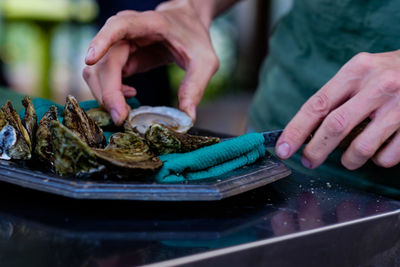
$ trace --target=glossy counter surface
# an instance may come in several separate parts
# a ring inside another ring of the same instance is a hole
[[[395,255],[400,253],[400,202],[350,188],[322,178],[308,177],[295,172],[290,176],[258,189],[220,201],[204,202],[163,202],[84,200],[71,199],[26,189],[5,183],[0,183],[0,266],[132,266],[155,263],[162,265],[174,265],[183,264],[205,266],[237,265],[258,266],[286,266],[290,265],[325,266],[393,266],[400,265],[400,259]]]

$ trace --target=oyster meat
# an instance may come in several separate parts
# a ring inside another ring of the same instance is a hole
[[[54,156],[51,139],[51,132],[50,121],[58,121],[57,113],[57,109],[55,106],[51,106],[49,110],[44,114],[39,123],[38,128],[36,132],[36,143],[34,153],[39,156],[39,159],[43,161],[52,165],[54,160]]]
[[[3,113],[0,117],[2,118],[0,124],[5,125],[2,129],[2,140],[0,140],[1,159],[20,159],[27,160],[31,158],[32,144],[28,132],[22,124],[21,120],[17,113],[14,109],[10,101],[8,101],[1,107],[1,113]],[[10,127],[5,127],[8,125]]]
[[[134,133],[119,133],[121,132],[113,134],[110,138],[110,141],[108,146],[104,149],[93,149],[96,156],[109,164],[119,167],[130,169],[153,170],[159,168],[162,164],[161,160],[152,153],[148,146],[142,138],[138,135]]]
[[[97,108],[94,108],[87,111],[86,112],[89,118],[90,118],[100,127],[109,127],[114,125],[111,115],[103,108],[101,107]]]
[[[35,135],[37,127],[37,116],[36,111],[30,97],[26,95],[22,102],[23,106],[25,107],[25,111],[24,120],[25,127],[28,133],[33,147],[34,145]]]
[[[145,134],[145,138],[147,142],[153,151],[158,155],[166,154],[171,153],[180,153],[189,152],[205,146],[215,144],[220,142],[220,139],[216,137],[198,136],[191,135],[187,134],[178,133],[168,128],[158,124],[154,124],[149,128]]]
[[[131,129],[135,130],[141,134],[144,135],[149,128],[154,124],[159,124],[169,128],[179,133],[186,133],[193,125],[193,120],[185,113],[177,109],[169,107],[162,106],[156,107],[144,106],[139,107],[130,111],[128,119],[125,124],[125,128],[129,130]]]
[[[69,95],[66,100],[64,111],[64,115],[63,124],[68,128],[80,138],[87,144],[91,147],[98,148],[102,148],[106,146],[106,140],[102,130],[86,113],[79,105],[77,101],[73,96]]]
[[[50,120],[51,142],[53,150],[53,155],[54,159],[53,164],[55,170],[58,175],[71,175],[90,174],[101,171],[105,168],[102,164],[98,163],[95,155],[91,148],[73,132],[56,120]]]

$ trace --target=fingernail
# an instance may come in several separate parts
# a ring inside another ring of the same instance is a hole
[[[290,152],[290,147],[288,143],[283,143],[279,145],[276,150],[277,155],[281,158],[285,158],[288,157],[288,156]]]
[[[110,113],[113,120],[115,124],[118,124],[120,119],[120,116],[117,110],[113,109],[111,109]]]
[[[93,59],[94,57],[95,51],[93,47],[90,47],[85,58],[85,61],[88,61]]]
[[[313,168],[312,167],[311,163],[307,158],[303,156],[301,159],[301,161],[304,167],[308,168],[309,169]]]

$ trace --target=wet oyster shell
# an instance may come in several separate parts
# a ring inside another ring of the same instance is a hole
[[[54,120],[50,120],[51,136],[51,140],[54,156],[53,165],[57,174],[60,175],[73,175],[90,174],[101,171],[105,168],[104,165],[98,163],[95,155],[91,148],[73,132],[58,121]]]
[[[185,113],[177,109],[169,107],[163,106],[156,107],[144,106],[139,107],[130,111],[128,119],[125,124],[125,128],[135,130],[141,134],[144,135],[147,130],[154,124],[159,124],[169,128],[179,133],[185,133],[193,126],[193,122],[191,118]]]
[[[9,125],[9,124],[5,124],[7,125],[3,126],[0,132],[0,159],[8,160],[12,159],[13,153],[13,148],[15,145],[17,141],[17,134],[15,128]]]
[[[1,110],[0,111],[0,130],[7,124],[8,124],[5,113]]]
[[[104,149],[92,149],[96,156],[109,164],[119,167],[130,169],[153,170],[159,168],[162,164],[161,160],[153,154],[150,150],[148,146],[142,138],[136,134],[132,133],[119,133],[121,132],[113,134],[110,138],[110,142],[108,146]]]
[[[177,133],[172,130],[162,126],[158,124],[153,124],[148,130],[145,134],[145,138],[151,149],[158,155],[173,153],[180,153],[189,152],[205,146],[215,144],[220,142],[220,139],[216,137],[196,136],[188,134]]]
[[[38,128],[36,132],[36,143],[34,151],[35,154],[38,155],[39,159],[47,163],[52,165],[54,160],[54,156],[52,144],[51,139],[51,132],[50,121],[58,121],[57,110],[56,106],[51,106],[49,110],[44,114],[39,123]]]
[[[31,99],[29,96],[25,96],[25,97],[22,102],[23,106],[25,107],[24,124],[26,129],[28,133],[33,147],[34,145],[35,136],[37,128],[37,114]]]
[[[27,160],[31,158],[32,144],[28,132],[22,124],[21,120],[17,113],[14,109],[10,101],[7,101],[1,108],[1,110],[4,115],[1,115],[6,119],[8,125],[14,129],[12,131],[9,127],[3,134],[2,139],[0,143],[0,148],[2,151],[2,159],[18,159]],[[8,134],[15,131],[15,139],[13,139],[11,143],[7,138],[13,137],[14,134]],[[4,118],[2,123],[4,125]]]
[[[102,130],[85,112],[79,105],[77,101],[72,95],[67,96],[64,112],[63,124],[68,128],[80,138],[87,144],[91,147],[98,148],[102,148],[106,146],[106,140]]]
[[[87,111],[86,112],[89,118],[90,118],[100,127],[109,127],[114,125],[111,115],[103,108],[101,107],[97,108],[94,108]]]

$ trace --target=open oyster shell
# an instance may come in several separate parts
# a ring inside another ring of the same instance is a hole
[[[57,174],[60,175],[72,175],[89,174],[101,171],[105,168],[103,165],[97,162],[95,154],[88,145],[69,129],[56,120],[50,120],[51,138],[51,142],[53,150],[53,154],[54,158],[53,165]]]
[[[49,110],[44,114],[39,123],[38,128],[36,132],[36,143],[34,153],[39,156],[39,159],[43,161],[52,165],[54,160],[54,156],[52,144],[51,139],[51,132],[50,121],[58,121],[57,113],[57,109],[55,106],[51,106]]]
[[[169,128],[179,133],[185,133],[193,126],[193,122],[191,118],[185,113],[174,108],[163,106],[156,107],[144,106],[139,107],[130,111],[128,119],[125,124],[125,128],[135,130],[141,134],[144,135],[149,128],[154,124],[159,124]]]
[[[25,111],[24,120],[25,127],[28,133],[33,146],[34,141],[37,128],[37,114],[31,99],[29,96],[25,96],[25,97],[22,102],[23,106],[25,107]]]
[[[161,160],[153,154],[150,150],[148,146],[143,139],[134,133],[119,133],[121,132],[113,134],[110,138],[110,141],[108,146],[104,149],[92,149],[96,156],[109,164],[119,167],[130,169],[153,170],[159,168],[162,164]]]
[[[101,107],[97,107],[99,108],[94,108],[87,111],[86,112],[89,118],[90,118],[100,127],[109,127],[114,125],[111,115],[103,108]]]
[[[64,117],[63,124],[68,128],[80,138],[87,144],[91,147],[102,148],[106,146],[106,140],[102,130],[85,112],[79,105],[77,101],[73,96],[69,95],[66,99],[66,102],[64,112]]]
[[[220,142],[220,139],[216,137],[196,136],[187,134],[178,133],[159,124],[154,124],[149,128],[145,134],[145,138],[147,142],[153,151],[158,155],[166,154],[171,153],[180,153],[189,152],[205,146],[211,145]]]
[[[1,113],[3,113],[0,117],[2,118],[0,124],[4,125],[1,130],[2,130],[2,134],[0,140],[0,148],[1,152],[0,159],[20,159],[27,160],[31,158],[32,144],[28,132],[22,124],[21,120],[17,113],[14,109],[10,101],[8,101],[1,107]],[[8,125],[10,127],[5,127]]]

